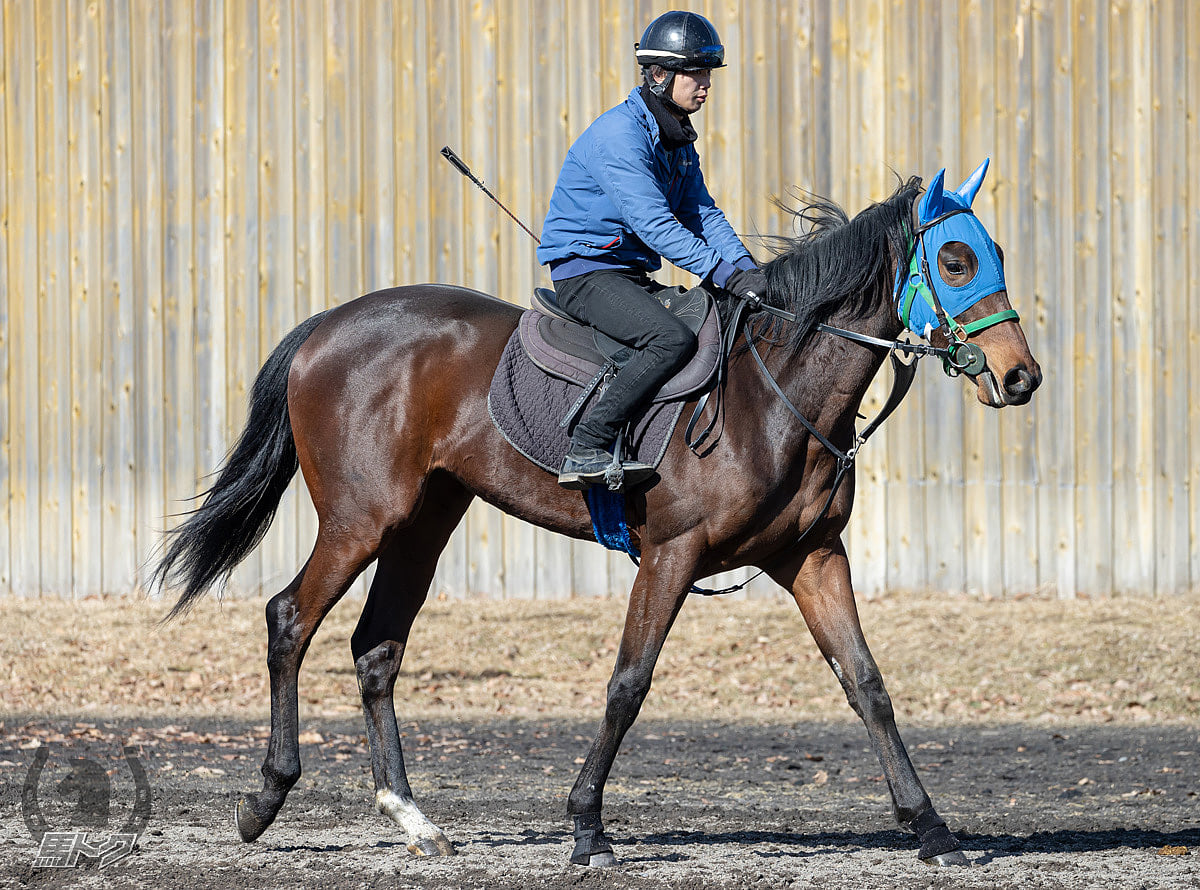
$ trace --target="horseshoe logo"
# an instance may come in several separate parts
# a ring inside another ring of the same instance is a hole
[[[50,746],[42,745],[34,751],[34,757],[26,776],[22,792],[22,815],[26,826],[34,840],[39,844],[50,828],[42,812],[38,797],[38,789],[42,774],[49,757]],[[132,746],[123,746],[123,755],[132,776],[135,788],[135,799],[133,809],[121,832],[140,836],[148,823],[152,805],[152,792],[144,769]]]

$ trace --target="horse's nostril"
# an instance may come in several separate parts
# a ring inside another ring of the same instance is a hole
[[[1004,387],[1007,394],[1014,397],[1030,393],[1036,386],[1032,375],[1022,366],[1017,366],[1007,372],[1004,378]]]

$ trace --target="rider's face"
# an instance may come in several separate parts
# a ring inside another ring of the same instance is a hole
[[[695,71],[679,71],[675,74],[671,88],[671,100],[689,114],[698,111],[702,104],[706,101],[711,84],[711,70],[697,70]]]

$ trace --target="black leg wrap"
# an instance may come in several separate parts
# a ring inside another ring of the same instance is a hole
[[[571,863],[579,865],[591,865],[593,855],[605,853],[612,853],[612,847],[604,833],[600,813],[590,813],[574,816],[574,832],[575,846],[570,859]]]
[[[921,843],[918,859],[927,860],[960,849],[961,845],[957,839],[947,828],[944,821],[932,807],[908,823],[908,827],[916,833]]]

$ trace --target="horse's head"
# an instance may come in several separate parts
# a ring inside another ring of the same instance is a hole
[[[1001,252],[971,208],[990,163],[986,159],[956,191],[944,190],[944,169],[933,178],[916,209],[915,240],[909,265],[898,270],[896,286],[900,318],[908,328],[938,347],[949,347],[952,358],[945,364],[949,373],[962,373],[976,383],[980,402],[996,408],[1027,403],[1043,378],[1039,366],[1030,351],[1017,315],[1008,301]]]

